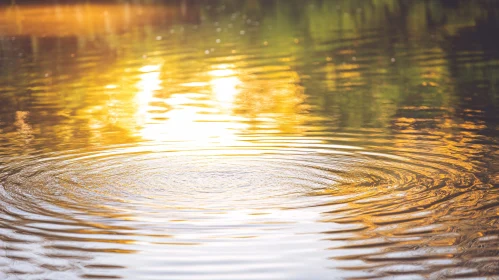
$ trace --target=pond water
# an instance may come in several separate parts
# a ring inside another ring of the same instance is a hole
[[[352,1],[209,1],[181,0],[177,1],[107,1],[103,3],[57,4],[22,3],[0,6],[0,279],[473,279],[499,278],[499,40],[499,5],[494,1],[406,1],[384,0]]]

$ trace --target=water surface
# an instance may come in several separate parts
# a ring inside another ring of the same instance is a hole
[[[39,5],[31,3],[0,6],[0,279],[481,279],[499,278],[499,207],[498,96],[499,78],[498,5],[493,1],[145,1]]]

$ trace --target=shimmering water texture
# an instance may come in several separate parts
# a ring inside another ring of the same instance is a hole
[[[109,1],[99,4],[22,4],[0,6],[0,279],[442,279],[499,279],[499,154],[498,150],[499,12],[497,1],[256,1]]]

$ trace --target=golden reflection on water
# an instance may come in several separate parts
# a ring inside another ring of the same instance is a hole
[[[165,6],[159,7],[152,5],[142,5],[126,4],[119,6],[108,4],[89,4],[57,5],[23,5],[19,6],[15,5],[0,8],[0,22],[5,28],[2,32],[11,35],[29,34],[31,36],[65,36],[72,35],[83,36],[92,38],[100,34],[106,34],[110,35],[125,31],[129,28],[151,22],[161,17],[167,18],[170,20],[179,16],[174,9],[169,9]]]
[[[29,116],[29,113],[25,111],[17,111],[16,114],[16,119],[14,123],[14,124],[17,128],[17,132],[20,139],[23,139],[24,143],[25,144],[29,144],[34,137],[33,134],[32,128],[29,124],[27,120]]]
[[[244,69],[244,63],[205,63],[200,72],[190,72],[193,66],[179,66],[177,62],[160,59],[143,59],[150,63],[139,67],[122,66],[134,61],[127,55],[125,50],[119,50],[120,41],[126,43],[120,34],[133,26],[149,33],[151,24],[161,19],[166,22],[179,18],[172,9],[150,5],[77,5],[33,6],[14,6],[0,10],[4,16],[0,21],[6,28],[3,32],[12,35],[29,35],[33,52],[43,54],[43,41],[54,36],[76,39],[77,49],[69,52],[69,58],[84,66],[86,70],[73,69],[67,72],[68,78],[47,86],[51,91],[68,90],[75,85],[82,85],[93,89],[91,95],[87,95],[87,108],[78,108],[76,118],[88,124],[88,131],[92,136],[92,142],[101,143],[112,141],[124,142],[125,137],[102,133],[108,129],[123,129],[129,137],[125,141],[135,141],[133,137],[138,136],[144,140],[171,141],[215,142],[228,144],[236,139],[238,134],[245,131],[264,128],[268,132],[298,132],[304,129],[300,126],[307,121],[305,97],[298,74],[287,66],[265,65],[253,70],[263,74],[255,75]],[[88,54],[86,47],[102,37],[110,49],[103,53],[110,64],[100,69],[98,60],[82,58]],[[195,78],[188,81],[169,76],[176,76],[186,69]],[[188,19],[198,11],[194,8],[180,16]],[[154,48],[147,48],[144,55],[158,53]],[[46,80],[52,79],[52,69],[44,73]],[[150,34],[152,38],[161,41],[167,37]],[[276,71],[280,71],[275,78],[264,74]],[[58,49],[63,55],[67,50]],[[70,76],[82,76],[75,79]]]
[[[134,70],[111,69],[111,73],[121,73],[128,76],[122,79],[136,82],[132,89],[130,82],[122,82],[92,85],[92,87],[101,88],[103,93],[100,99],[105,100],[105,105],[92,107],[106,115],[95,119],[95,114],[85,109],[81,117],[90,116],[90,129],[94,131],[110,125],[119,125],[131,130],[129,134],[138,134],[143,140],[162,141],[182,141],[193,142],[193,145],[216,144],[233,145],[240,134],[251,129],[251,122],[272,124],[268,131],[296,132],[300,124],[306,121],[306,115],[299,115],[305,112],[304,95],[296,73],[289,72],[289,77],[284,77],[269,83],[251,75],[245,75],[244,71],[231,64],[217,64],[210,66],[206,72],[193,74],[199,80],[188,82],[169,80],[167,74],[162,73],[168,64],[149,64]],[[168,88],[180,88],[179,93],[172,91],[168,92]],[[130,98],[134,87],[136,91],[135,96]]]
[[[117,248],[100,246],[93,252],[150,254],[162,261],[165,254],[150,248],[175,245],[182,256],[195,259],[207,251],[184,251],[187,244],[209,250],[224,246],[229,261],[246,240],[258,259],[268,255],[295,269],[290,257],[320,270],[332,266],[339,269],[384,274],[385,266],[432,260],[451,261],[489,254],[478,250],[479,237],[495,238],[497,181],[495,144],[489,135],[496,125],[490,115],[490,101],[479,97],[492,96],[494,81],[484,51],[448,49],[448,41],[461,31],[453,24],[452,32],[434,35],[434,27],[426,27],[428,17],[412,17],[407,29],[392,30],[385,13],[403,14],[397,1],[385,0],[363,9],[351,8],[348,13],[327,1],[317,1],[303,9],[308,17],[296,18],[292,8],[302,8],[298,1],[282,4],[267,15],[262,1],[244,1],[247,6],[208,7],[199,3],[187,9],[189,1],[180,1],[181,5],[93,5],[15,6],[0,8],[1,59],[0,80],[2,93],[1,130],[2,174],[1,178],[1,214],[18,220],[4,226],[17,234],[19,228],[31,227],[31,214],[38,214],[47,228],[59,226],[42,219],[49,217],[69,221],[68,230],[47,234],[46,239],[71,242],[74,233],[91,245],[109,243]],[[422,14],[429,13],[431,1],[413,3]],[[223,9],[245,8],[245,13],[233,12],[224,15]],[[8,207],[19,207],[27,216],[9,212]],[[46,245],[75,252],[77,247]],[[338,26],[331,26],[330,18],[338,19]],[[406,254],[404,258],[393,257],[392,253]],[[19,156],[34,152],[33,158]],[[416,251],[424,257],[410,255]],[[135,266],[129,259],[126,265]]]
[[[139,81],[136,86],[139,91],[133,100],[137,106],[136,119],[139,125],[143,125],[151,121],[151,116],[148,115],[149,105],[153,100],[155,91],[160,90],[161,88],[160,72],[161,65],[148,65],[140,68]]]
[[[137,103],[137,118],[140,128],[140,134],[143,139],[158,141],[180,141],[195,142],[191,145],[204,145],[209,143],[228,144],[236,138],[236,133],[242,129],[244,125],[233,124],[235,117],[232,111],[234,104],[235,97],[238,93],[241,83],[236,72],[227,65],[221,65],[209,71],[206,76],[210,81],[198,81],[180,85],[194,92],[174,93],[163,99],[159,99],[154,95],[162,89],[161,85],[170,86],[160,80],[160,66],[147,65],[139,70],[148,73],[141,74],[137,87],[139,91],[135,99]],[[154,100],[165,104],[170,109],[155,111],[153,106]],[[208,88],[208,92],[196,92],[196,90]]]
[[[211,87],[217,101],[222,108],[228,110],[232,109],[234,101],[239,91],[238,87],[242,86],[241,85],[241,80],[237,77],[237,73],[233,70],[232,70],[230,65],[221,65],[217,67],[218,69],[210,71],[208,75],[213,78],[210,81]]]

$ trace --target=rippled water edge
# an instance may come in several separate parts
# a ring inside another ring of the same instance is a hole
[[[450,157],[407,152],[383,153],[359,146],[327,143],[323,140],[294,137],[252,141],[235,146],[198,148],[179,143],[136,145],[123,145],[92,152],[73,151],[40,155],[13,163],[2,170],[2,239],[6,254],[2,258],[4,276],[45,277],[69,277],[77,274],[84,278],[193,279],[211,278],[246,279],[268,278],[299,279],[312,276],[317,279],[329,279],[332,274],[342,278],[405,277],[410,279],[497,276],[497,186],[491,178],[481,177],[478,170]]]

